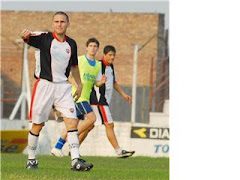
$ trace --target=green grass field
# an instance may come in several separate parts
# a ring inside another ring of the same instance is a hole
[[[35,170],[30,169],[30,170],[25,169],[26,161],[28,156],[21,154],[9,154],[1,153],[1,179],[4,180],[12,179],[17,180],[66,180],[85,179],[100,180],[119,179],[123,180],[128,179],[140,179],[144,180],[148,179],[169,180],[169,158],[161,158],[139,157],[133,157],[125,159],[121,159],[114,157],[103,157],[89,156],[83,158],[88,162],[94,164],[94,168],[90,171],[86,172],[78,172],[70,170],[70,157],[57,158],[53,156],[47,155],[38,155],[37,157],[39,164],[39,169]]]

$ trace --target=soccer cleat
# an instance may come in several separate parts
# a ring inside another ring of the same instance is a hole
[[[86,163],[86,160],[82,159],[80,155],[78,156],[80,156],[79,160],[83,163]],[[91,169],[92,167],[93,169],[93,164],[89,164]]]
[[[71,166],[71,170],[76,171],[89,171],[92,167],[93,169],[93,164],[87,164],[85,163],[86,161],[82,159],[76,159],[72,161],[76,161],[72,167]]]
[[[38,164],[37,160],[33,159],[27,161],[26,169],[38,169]]]
[[[58,149],[54,147],[51,151],[51,155],[52,154],[55,156],[59,157],[63,157],[64,156],[61,149]]]
[[[118,157],[121,158],[127,158],[132,156],[135,152],[136,151],[130,151],[122,150],[121,154],[118,154]]]

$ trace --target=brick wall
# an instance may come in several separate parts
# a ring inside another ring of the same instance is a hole
[[[142,45],[155,34],[160,32],[163,33],[164,23],[159,26],[159,21],[164,21],[164,15],[154,14],[121,13],[95,13],[73,12],[69,12],[70,22],[70,27],[67,32],[68,36],[76,40],[78,47],[78,54],[80,55],[85,53],[85,43],[89,37],[96,37],[100,42],[100,48],[96,58],[102,58],[102,51],[105,45],[110,44],[115,46],[117,50],[117,57],[115,62],[115,66],[118,82],[124,86],[131,86],[132,82],[133,60],[134,44]],[[22,55],[22,45],[18,45],[14,42],[20,38],[19,33],[25,28],[33,31],[38,30],[51,29],[51,19],[54,12],[36,12],[14,11],[1,11],[1,66],[2,71],[1,75],[3,82],[3,98],[13,99],[9,103],[15,104],[14,100],[19,96],[21,81]],[[156,37],[139,52],[138,86],[149,86],[150,76],[150,61],[153,57],[157,57],[157,52],[159,48],[157,48],[159,39]],[[30,47],[28,56],[29,60],[31,87],[33,87],[34,83],[33,73],[35,64],[34,57],[34,49]],[[155,82],[156,70],[156,62],[154,62],[154,80]]]

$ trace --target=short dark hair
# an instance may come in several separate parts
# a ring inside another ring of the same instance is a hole
[[[100,44],[98,40],[95,38],[89,38],[87,42],[86,41],[86,46],[87,48],[89,44],[92,43],[96,43],[99,48],[99,44]]]
[[[53,19],[55,15],[64,15],[65,16],[68,23],[70,22],[69,19],[68,15],[64,12],[63,11],[59,11],[57,12],[53,15]]]
[[[108,52],[113,51],[115,54],[116,52],[116,51],[115,47],[111,45],[107,45],[107,47],[106,45],[103,51],[104,54],[106,55]]]

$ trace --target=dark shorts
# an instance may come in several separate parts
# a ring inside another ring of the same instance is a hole
[[[90,102],[84,101],[82,102],[80,102],[75,104],[76,106],[76,111],[78,119],[80,119],[84,120],[84,115],[89,113],[92,112],[93,112],[93,110],[89,103]]]

